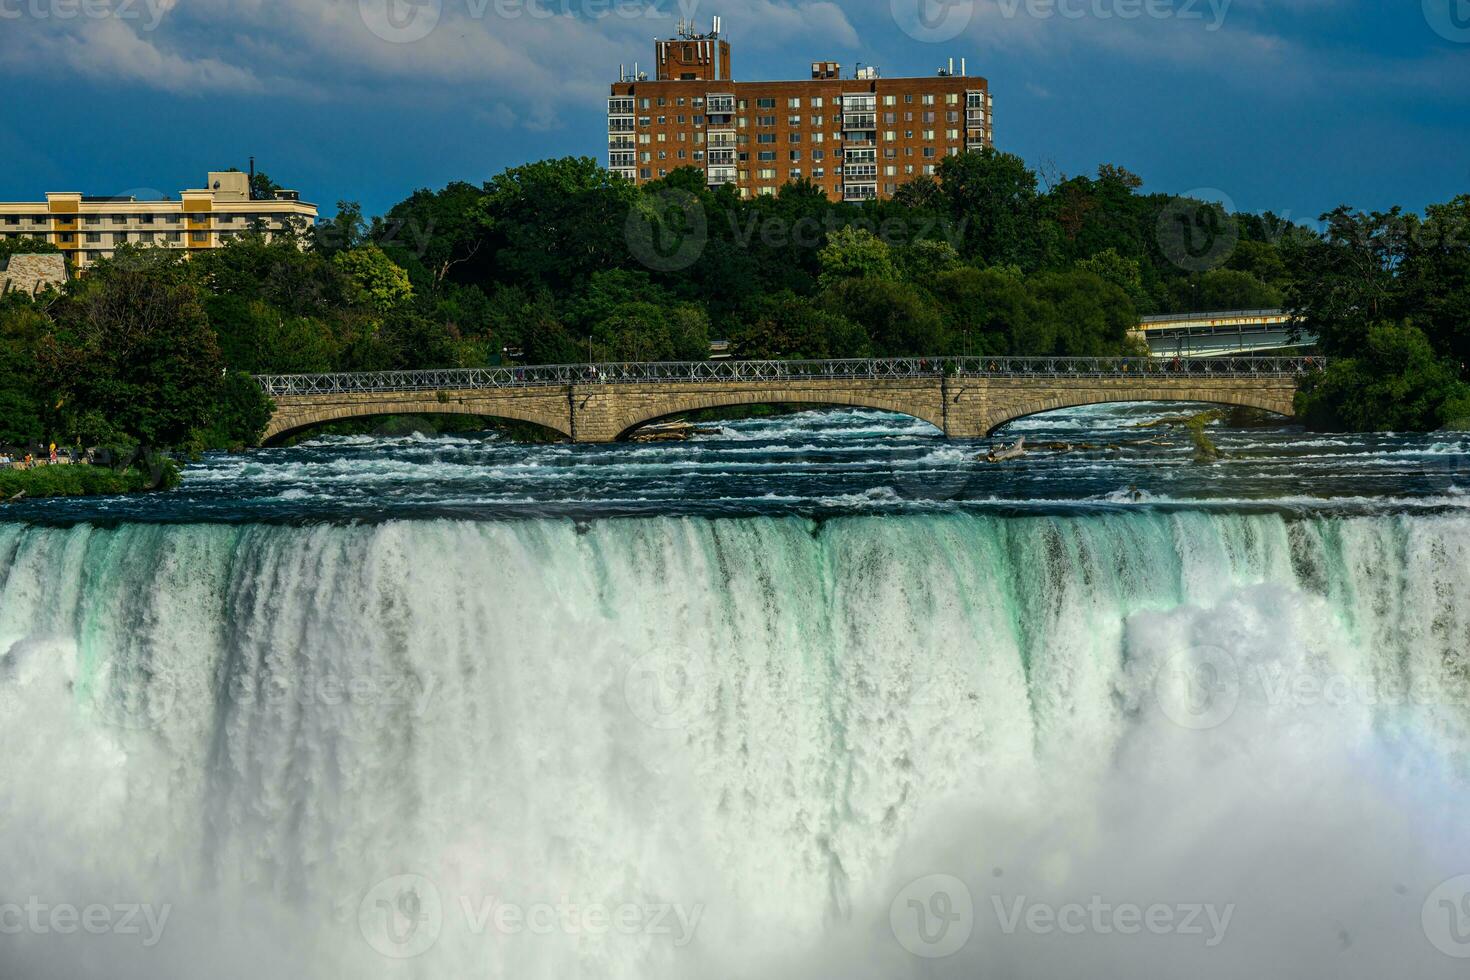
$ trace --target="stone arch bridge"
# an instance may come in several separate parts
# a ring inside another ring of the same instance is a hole
[[[718,361],[675,363],[636,363],[259,377],[275,406],[263,441],[268,442],[321,423],[367,416],[437,414],[475,415],[539,424],[577,442],[614,442],[652,421],[699,410],[755,404],[849,406],[897,412],[930,422],[951,438],[984,438],[1009,421],[1054,409],[1110,402],[1189,401],[1251,407],[1290,416],[1299,378],[1326,366],[1322,358],[1220,357],[1192,359],[1116,358],[916,358],[815,361]]]

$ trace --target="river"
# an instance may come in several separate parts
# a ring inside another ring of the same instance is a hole
[[[1188,438],[1144,447],[1141,424],[1183,407],[1139,405],[1070,410],[1014,423],[1006,439],[1120,445],[990,465],[920,422],[875,412],[815,412],[736,422],[686,444],[608,446],[516,445],[491,434],[337,437],[190,465],[181,490],[167,496],[29,503],[6,510],[0,549],[0,977],[1039,977],[1463,977],[1470,939],[1470,443],[1460,436],[1320,436],[1285,427],[1210,430],[1226,459],[1197,465]]]

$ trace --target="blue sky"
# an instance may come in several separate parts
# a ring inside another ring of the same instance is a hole
[[[0,0],[0,200],[36,199],[48,190],[146,194],[199,186],[207,170],[246,165],[251,153],[274,178],[330,211],[341,198],[378,214],[416,188],[461,179],[478,182],[509,165],[551,155],[605,153],[604,99],[621,63],[650,62],[654,35],[669,35],[679,16],[723,16],[738,79],[800,78],[815,58],[878,65],[887,76],[929,74],[952,56],[992,82],[997,144],[1053,174],[1089,173],[1105,161],[1139,172],[1150,190],[1223,197],[1244,211],[1272,210],[1304,221],[1341,202],[1376,209],[1397,203],[1414,209],[1470,191],[1470,0],[853,0],[841,4],[792,0]]]

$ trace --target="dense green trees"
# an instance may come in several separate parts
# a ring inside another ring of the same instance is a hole
[[[1287,302],[1304,327],[1319,336],[1321,350],[1334,358],[1325,376],[1298,395],[1298,410],[1314,427],[1347,430],[1423,430],[1449,426],[1464,429],[1470,421],[1470,385],[1466,384],[1470,344],[1470,195],[1428,209],[1424,218],[1393,211],[1364,213],[1341,207],[1323,218],[1327,228],[1323,236],[1296,240],[1285,251]]]
[[[128,248],[57,295],[0,301],[0,441],[110,439],[176,447],[249,443],[269,413],[251,374],[481,366],[509,358],[530,363],[703,358],[712,337],[729,338],[740,357],[1108,355],[1130,352],[1129,329],[1142,314],[1290,306],[1336,362],[1303,396],[1304,415],[1319,426],[1424,428],[1470,416],[1462,383],[1470,353],[1470,196],[1412,215],[1334,211],[1320,234],[1267,215],[1232,214],[1216,203],[1142,192],[1139,177],[1109,164],[1090,176],[1039,178],[1019,157],[989,150],[944,159],[935,178],[915,179],[889,201],[834,203],[807,181],[745,200],[728,187],[711,190],[692,167],[637,188],[584,157],[548,160],[509,169],[485,182],[417,191],[382,217],[366,220],[353,202],[302,237],[249,235],[188,261]],[[0,242],[0,255],[51,247]]]

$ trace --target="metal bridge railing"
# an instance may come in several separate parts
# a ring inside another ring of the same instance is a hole
[[[813,380],[884,380],[909,378],[1026,377],[1075,378],[1165,376],[1254,377],[1295,377],[1324,369],[1327,361],[1319,357],[1241,357],[1195,358],[1125,357],[1107,358],[1043,357],[956,357],[780,361],[629,362],[547,366],[297,375],[258,376],[257,380],[270,396],[525,388],[650,382],[667,383],[778,382]]]

